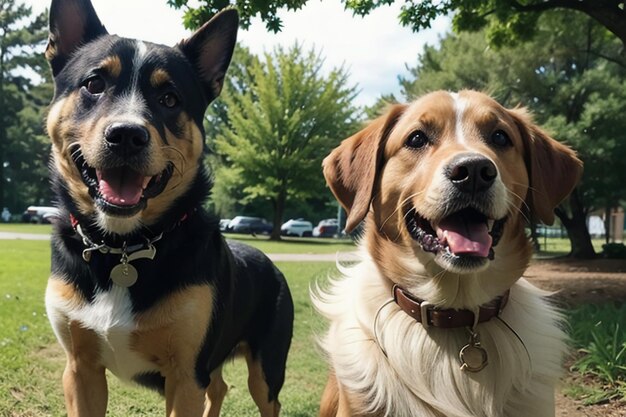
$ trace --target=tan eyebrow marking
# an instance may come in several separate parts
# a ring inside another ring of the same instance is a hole
[[[100,67],[107,71],[110,75],[116,78],[120,75],[122,68],[122,64],[120,58],[117,56],[109,56],[100,63]]]
[[[172,80],[168,72],[162,69],[157,69],[152,72],[150,79],[150,82],[153,87],[158,87],[163,85]]]

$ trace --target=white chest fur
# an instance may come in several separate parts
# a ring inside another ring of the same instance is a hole
[[[98,293],[92,303],[85,303],[78,307],[69,308],[66,302],[52,294],[48,293],[46,300],[50,317],[53,318],[60,315],[66,317],[71,322],[77,322],[84,328],[92,330],[99,336],[101,357],[103,365],[121,379],[128,380],[139,373],[157,370],[155,365],[146,360],[131,348],[132,335],[136,328],[136,322],[128,289],[113,284],[110,290]],[[68,324],[58,320],[51,320],[54,327]]]
[[[478,326],[482,342],[489,355],[489,365],[479,373],[465,373],[459,369],[458,350],[467,342],[468,334],[462,329],[425,329],[392,303],[381,309],[376,332],[373,327],[378,309],[390,299],[390,292],[372,265],[364,262],[356,267],[342,269],[344,276],[342,280],[334,282],[329,291],[317,297],[315,305],[330,321],[329,331],[323,343],[340,383],[351,392],[361,397],[360,403],[372,408],[352,411],[368,412],[384,409],[385,416],[406,417],[417,415],[427,417],[548,417],[554,415],[553,396],[554,385],[560,374],[564,335],[557,325],[559,314],[543,300],[544,293],[521,279],[511,290],[511,298],[501,318],[508,324],[496,319]]]

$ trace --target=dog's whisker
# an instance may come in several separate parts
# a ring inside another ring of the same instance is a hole
[[[522,209],[518,207],[514,204],[508,204],[507,212],[511,215],[518,214],[522,217],[523,217],[525,221],[529,224],[531,224],[531,221]],[[528,207],[524,202],[523,205],[524,206],[528,208]]]
[[[397,227],[397,234],[395,237],[394,242],[398,241],[404,231],[404,224],[411,213],[411,211],[406,211],[402,217],[402,222],[398,222]],[[401,202],[397,207],[392,214],[397,212],[399,209],[403,208],[407,201],[424,193],[422,192],[417,192],[410,195],[406,198],[401,201]]]
[[[379,229],[379,232],[383,228],[389,219],[391,219],[399,210],[403,209],[405,204],[411,199],[422,194],[423,194],[423,190],[422,192],[416,192],[408,196],[402,200],[397,204],[397,206],[382,223]],[[406,213],[402,216],[404,217],[409,213]]]

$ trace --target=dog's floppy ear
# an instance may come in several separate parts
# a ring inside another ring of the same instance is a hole
[[[218,13],[195,32],[191,37],[180,42],[178,46],[194,66],[200,76],[208,102],[210,102],[219,95],[223,86],[225,74],[232,57],[236,41],[238,25],[238,12],[234,9],[227,9]]]
[[[49,38],[45,53],[45,57],[50,63],[53,75],[56,76],[63,68],[73,52],[79,47],[100,36],[107,34],[106,30],[99,19],[90,0],[52,0],[49,15]]]
[[[532,122],[530,117],[525,109],[516,109],[511,111],[518,125],[524,140],[526,164],[529,173],[530,187],[527,199],[527,203],[534,216],[545,224],[550,225],[554,223],[554,210],[570,193],[579,181],[583,171],[583,164],[572,149],[552,138]]]
[[[325,178],[334,195],[347,212],[346,231],[351,232],[365,216],[369,210],[372,194],[377,172],[381,167],[385,141],[389,133],[407,106],[398,104],[391,107],[387,113],[373,121],[361,131],[346,139],[323,160],[323,170]]]

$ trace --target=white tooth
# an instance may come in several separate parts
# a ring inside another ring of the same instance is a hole
[[[144,180],[142,186],[143,189],[147,188],[147,187],[149,183],[152,178],[153,177],[144,177]]]
[[[495,221],[496,220],[490,219],[487,222],[488,226],[488,230],[491,231],[493,228]]]

